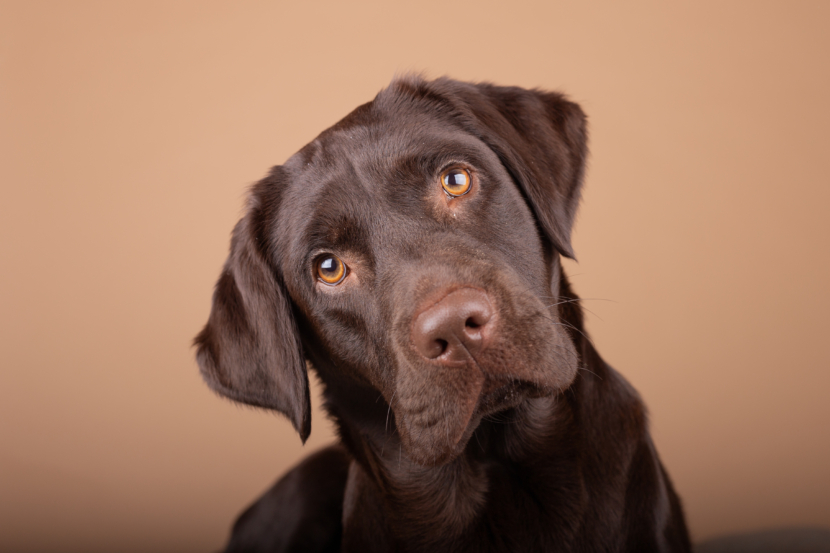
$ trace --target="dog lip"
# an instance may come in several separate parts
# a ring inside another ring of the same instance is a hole
[[[553,390],[527,381],[512,381],[499,383],[496,379],[489,378],[482,391],[476,410],[482,417],[517,405],[529,397],[536,397],[553,395]]]

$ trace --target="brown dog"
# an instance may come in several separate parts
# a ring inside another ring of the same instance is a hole
[[[237,521],[228,551],[631,551],[690,551],[680,504],[649,437],[644,406],[633,388],[601,359],[585,335],[581,310],[560,265],[560,256],[572,257],[570,234],[579,199],[586,152],[586,120],[580,108],[559,94],[438,79],[401,78],[325,132],[252,188],[247,213],[234,230],[230,256],[216,287],[210,319],[196,341],[201,372],[212,389],[231,399],[285,413],[304,441],[311,431],[307,361],[323,382],[326,408],[336,422],[343,443],[311,456],[284,477]]]

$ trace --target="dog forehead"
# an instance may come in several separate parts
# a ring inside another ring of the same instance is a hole
[[[480,159],[492,164],[498,162],[494,153],[480,140],[449,121],[423,110],[373,109],[372,103],[360,107],[336,124],[322,133],[288,160],[284,166],[290,177],[283,195],[281,219],[287,232],[306,227],[310,218],[336,219],[335,214],[348,218],[366,211],[354,207],[371,202],[380,208],[400,194],[404,180],[413,179],[417,183],[424,170],[434,170],[442,160]]]
[[[465,145],[468,149],[472,143],[483,144],[449,120],[442,118],[426,109],[401,111],[377,108],[359,118],[351,114],[335,125],[322,133],[296,155],[295,163],[301,164],[304,170],[313,173],[333,174],[349,171],[364,177],[375,178],[384,176],[387,171],[400,168],[401,164],[413,157],[428,155],[439,148],[451,148],[455,145]]]

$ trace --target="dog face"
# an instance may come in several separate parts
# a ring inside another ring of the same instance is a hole
[[[579,107],[557,94],[439,80],[403,79],[326,131],[252,188],[248,212],[235,229],[229,259],[216,287],[210,321],[196,340],[202,374],[213,389],[235,400],[280,411],[289,417],[304,440],[310,431],[309,394],[304,362],[308,358],[331,388],[373,390],[385,398],[404,447],[412,460],[423,465],[443,464],[460,453],[483,416],[516,406],[526,398],[561,393],[574,379],[579,358],[558,313],[559,254],[571,256],[570,236],[586,153],[585,119]]]

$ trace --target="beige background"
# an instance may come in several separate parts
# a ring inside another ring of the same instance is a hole
[[[590,115],[592,156],[574,242],[580,263],[569,265],[577,291],[590,300],[589,330],[603,355],[636,385],[650,407],[654,439],[682,497],[696,540],[731,531],[797,524],[830,525],[830,351],[830,255],[830,2],[725,2],[653,3],[469,2],[447,0],[421,3],[279,2],[3,2],[0,15],[0,550],[203,551],[221,547],[234,516],[279,474],[308,452],[332,440],[330,424],[316,410],[310,443],[303,449],[286,420],[218,399],[200,381],[189,343],[207,318],[211,294],[248,186],[356,106],[372,98],[398,71],[423,70],[427,75],[565,90]]]

